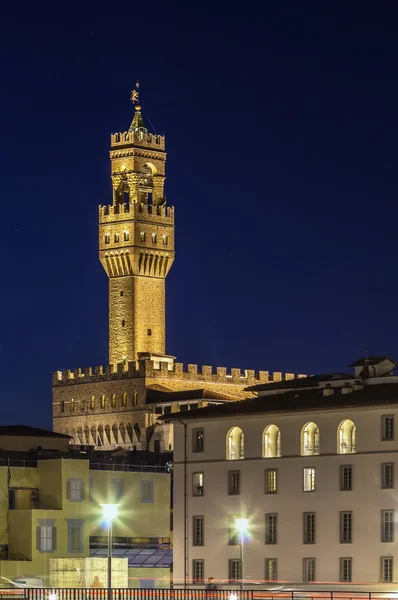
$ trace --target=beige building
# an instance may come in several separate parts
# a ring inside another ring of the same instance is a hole
[[[232,402],[250,396],[244,389],[250,385],[293,378],[293,374],[270,373],[218,367],[176,364],[173,356],[166,354],[165,307],[165,280],[174,260],[174,208],[167,205],[164,193],[166,155],[164,136],[150,133],[143,122],[137,88],[132,95],[136,113],[128,131],[112,134],[110,155],[113,198],[111,206],[99,206],[99,257],[109,279],[109,365],[60,371],[53,374],[53,430],[71,435],[75,444],[88,444],[100,449],[122,447],[126,449],[173,450],[172,427],[160,424],[156,418],[164,413],[183,411],[212,404]]]
[[[354,373],[340,373],[252,387],[257,396],[241,402],[189,412],[174,422],[174,578],[176,585],[203,583],[210,575],[225,583],[238,583],[241,578],[270,586],[281,585],[298,589],[305,584],[327,582],[385,584],[385,589],[398,581],[396,474],[398,443],[395,429],[398,417],[398,376],[394,375],[395,363],[384,355],[360,360],[353,364]],[[247,519],[247,530],[243,539],[243,565],[240,559],[240,538],[237,528],[236,518]],[[188,482],[188,493],[184,495],[184,479]]]

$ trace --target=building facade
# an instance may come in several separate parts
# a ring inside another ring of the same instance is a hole
[[[353,582],[390,583],[398,581],[396,474],[398,443],[395,429],[398,416],[398,379],[392,372],[396,365],[385,356],[354,362],[355,373],[328,375],[257,387],[257,397],[234,404],[208,408],[187,414],[174,426],[174,574],[176,586],[185,582],[201,584],[209,575],[223,582],[254,581],[269,585],[277,581],[299,584],[314,582]],[[236,518],[247,519],[247,532],[243,534],[243,561],[240,560],[241,539],[237,527]],[[182,483],[185,477],[188,483],[186,496]]]
[[[156,418],[166,411],[178,412],[214,403],[236,401],[251,395],[244,389],[249,385],[283,379],[282,373],[244,371],[224,368],[192,365],[183,366],[166,353],[165,310],[165,281],[174,260],[174,208],[167,205],[164,192],[166,154],[164,137],[149,132],[143,121],[137,88],[132,94],[135,114],[128,131],[112,134],[110,155],[113,201],[111,206],[99,206],[99,257],[109,279],[109,365],[60,371],[53,374],[53,430],[71,435],[75,444],[93,445],[100,450],[121,447],[126,449],[173,450],[172,426],[163,426]],[[176,398],[175,393],[189,391],[188,398]],[[294,374],[286,374],[285,378],[293,378]]]

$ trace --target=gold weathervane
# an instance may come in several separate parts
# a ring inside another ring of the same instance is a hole
[[[135,87],[135,89],[131,91],[131,95],[130,99],[134,105],[139,105],[139,81],[137,81]]]

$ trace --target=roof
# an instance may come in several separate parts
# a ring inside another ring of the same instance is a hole
[[[117,558],[128,558],[128,567],[164,567],[169,568],[173,561],[173,552],[169,549],[114,549],[112,552],[112,557]],[[90,556],[103,557],[108,557],[108,548],[101,548],[99,549],[90,549]]]
[[[398,384],[391,383],[387,384],[368,385],[358,390],[354,390],[349,393],[342,393],[342,388],[335,388],[332,395],[323,395],[324,389],[309,389],[300,391],[294,390],[282,394],[266,395],[223,405],[211,406],[195,411],[190,411],[186,413],[160,417],[164,420],[172,420],[176,418],[183,420],[220,418],[250,414],[286,413],[324,409],[373,406],[389,404],[398,404]]]
[[[376,365],[386,360],[390,361],[393,365],[397,364],[387,356],[367,356],[369,357],[364,357],[360,359],[349,365],[349,367],[353,367],[369,365]]]
[[[266,390],[268,391],[284,389],[292,389],[314,387],[319,385],[319,383],[330,381],[349,380],[355,379],[354,374],[336,373],[331,374],[324,374],[292,379],[273,383],[258,384],[245,388],[245,391],[255,391]]]
[[[36,437],[69,438],[72,436],[43,429],[31,427],[24,425],[7,425],[3,426],[0,426],[0,436],[13,436]]]
[[[168,391],[152,388],[147,388],[146,403],[159,403],[170,402],[185,401],[206,400],[233,401],[240,400],[235,396],[229,395],[207,389],[206,388],[193,390],[173,391]]]

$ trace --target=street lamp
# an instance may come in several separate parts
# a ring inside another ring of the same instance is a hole
[[[101,504],[103,511],[103,515],[107,521],[108,527],[108,585],[107,583],[108,591],[108,596],[109,600],[111,600],[112,596],[112,590],[111,592],[112,582],[112,524],[113,520],[117,515],[119,504]]]
[[[240,544],[240,570],[241,588],[243,591],[244,585],[244,578],[243,557],[243,553],[244,537],[248,530],[248,518],[237,518],[235,521],[235,525],[236,529],[239,534]]]

